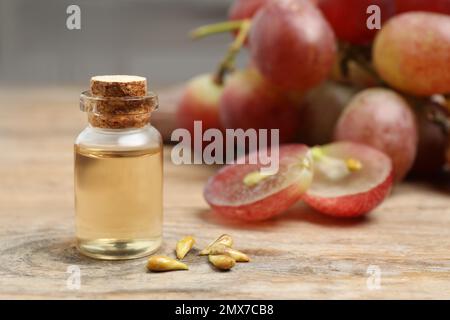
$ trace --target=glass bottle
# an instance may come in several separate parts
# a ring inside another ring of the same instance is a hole
[[[79,107],[88,114],[89,125],[80,133],[75,142],[75,199],[77,247],[82,254],[95,258],[113,260],[138,258],[152,253],[160,247],[162,239],[163,195],[162,187],[163,173],[163,152],[161,135],[150,123],[150,115],[157,107],[157,96],[152,93],[137,97],[98,97],[89,91],[81,94]]]

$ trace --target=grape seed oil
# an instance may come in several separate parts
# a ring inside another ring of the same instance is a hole
[[[119,258],[125,254],[129,256],[141,256],[158,248],[161,244],[162,214],[162,153],[158,150],[120,151],[107,152],[76,147],[75,158],[76,219],[78,242],[80,249],[98,257],[115,257]]]
[[[76,227],[77,247],[82,254],[93,258],[109,260],[118,260],[138,258],[148,255],[158,250],[162,242],[163,210],[163,151],[161,135],[150,123],[150,113],[157,108],[157,96],[146,91],[146,78],[134,76],[98,76],[91,79],[91,90],[83,93],[80,98],[80,108],[88,114],[89,125],[77,137],[74,148],[75,223]]]

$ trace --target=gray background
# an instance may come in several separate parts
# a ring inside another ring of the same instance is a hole
[[[231,38],[228,34],[219,35],[193,42],[187,36],[189,30],[201,25],[225,20],[231,0],[107,0],[38,0],[0,0],[0,85],[80,85],[87,84],[90,76],[97,74],[139,74],[148,77],[151,85],[164,85],[178,83],[199,73],[212,71],[224,53]],[[69,31],[66,27],[66,7],[72,3],[81,6],[81,30]]]

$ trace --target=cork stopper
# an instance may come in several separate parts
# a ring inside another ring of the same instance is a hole
[[[147,82],[145,77],[124,75],[107,75],[92,77],[90,83],[90,92],[82,95],[81,103],[84,110],[88,112],[88,119],[91,125],[95,127],[115,129],[130,128],[139,128],[144,126],[149,123],[151,111],[155,109],[157,105],[157,100],[156,95],[147,95]]]
[[[147,93],[147,81],[145,77],[124,75],[105,75],[103,76],[95,76],[91,78],[90,85],[91,92],[94,96],[105,97],[132,97],[145,96]]]

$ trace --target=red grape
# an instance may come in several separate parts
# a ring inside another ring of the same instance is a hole
[[[412,166],[416,155],[418,137],[415,117],[408,103],[400,95],[389,89],[377,88],[371,88],[361,92],[354,97],[342,114],[335,128],[335,139],[340,141],[344,140],[358,142],[372,146],[384,152],[392,158],[396,180],[399,181],[403,179]]]
[[[445,152],[448,138],[443,129],[438,125],[429,120],[427,116],[427,108],[422,108],[416,112],[418,125],[418,131],[419,137],[417,155],[411,172],[416,175],[426,177],[428,177],[438,173],[443,167],[445,163]]]
[[[230,20],[234,20],[251,19],[256,13],[260,9],[268,3],[275,0],[235,0],[230,8],[228,16]]]
[[[423,11],[450,14],[450,0],[396,0],[397,12],[400,13],[412,11]]]
[[[286,89],[305,91],[319,84],[327,78],[335,61],[336,45],[333,31],[318,9],[308,1],[288,0],[279,0],[270,3],[260,10],[254,18],[250,32],[249,40],[251,55],[256,66],[267,79],[277,85]]]
[[[335,82],[328,81],[307,93],[300,111],[301,115],[299,119],[300,125],[300,141],[310,146],[326,144],[332,141],[333,130],[338,119],[342,111],[357,91],[357,90],[349,86],[340,84]]]
[[[378,34],[375,40],[373,52],[374,65],[382,79],[394,88],[414,95],[425,96],[450,93],[450,16],[435,13],[411,12],[399,15],[391,19]]]
[[[230,8],[228,15],[230,20],[235,20],[250,19],[264,6],[269,3],[273,1],[278,1],[276,0],[235,0]],[[315,4],[319,0],[305,0]],[[297,0],[300,1],[305,1],[303,0]]]
[[[191,79],[187,84],[178,106],[176,116],[176,120],[178,127],[188,129],[193,137],[194,131],[194,121],[202,121],[202,129],[205,130],[214,128],[221,129],[222,127],[219,118],[219,102],[223,89],[222,87],[214,83],[212,75],[204,74]]]
[[[309,150],[306,146],[299,144],[281,146],[279,150],[279,169],[277,173],[257,180],[250,184],[245,180],[251,175],[258,175],[261,164],[241,164],[236,164],[225,166],[210,178],[204,189],[204,198],[215,211],[227,217],[250,221],[268,219],[280,214],[299,201],[306,190],[312,182],[311,157]]]
[[[395,0],[318,0],[318,5],[330,23],[334,30],[338,39],[355,44],[362,44],[369,43],[374,37],[378,30],[374,29],[372,30],[367,27],[367,19],[371,16],[367,12],[368,7],[372,5],[377,5],[380,9],[382,23],[395,14]]]
[[[288,142],[292,142],[295,138],[298,131],[300,114],[299,108],[301,104],[298,97],[284,92],[265,80],[256,69],[249,68],[243,71],[237,71],[228,77],[220,102],[220,118],[225,128],[238,129],[280,129],[280,143]]]
[[[303,198],[306,203],[318,211],[322,213],[336,217],[358,217],[371,211],[383,201],[389,193],[393,182],[393,172],[392,163],[388,156],[377,150],[365,145],[348,142],[337,142],[320,148],[319,156],[314,156],[314,179],[312,185]],[[357,163],[359,167],[349,166],[349,161]]]

